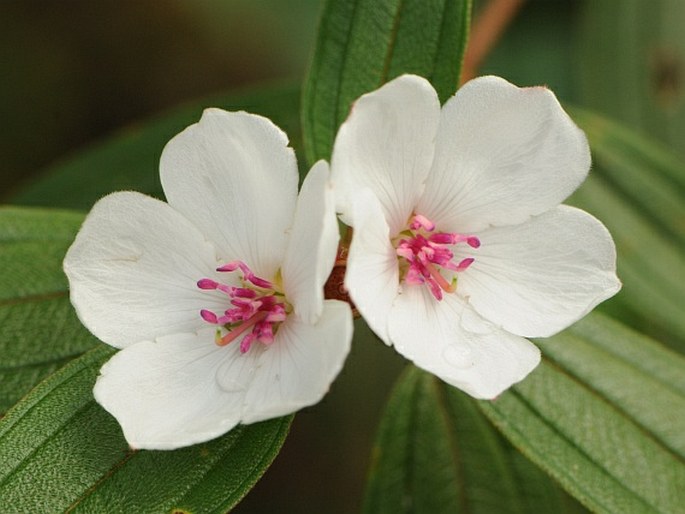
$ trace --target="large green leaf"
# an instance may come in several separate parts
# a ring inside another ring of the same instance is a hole
[[[537,468],[506,444],[479,411],[475,401],[439,381],[431,375],[410,366],[401,377],[389,401],[377,435],[363,510],[370,514],[414,512],[491,513],[560,513],[577,512],[582,509],[569,498]]]
[[[324,9],[315,52],[304,88],[302,114],[306,156],[309,162],[329,158],[334,138],[339,126],[347,116],[352,102],[361,95],[404,73],[413,73],[429,78],[444,102],[457,88],[470,19],[471,0],[329,0]]]
[[[82,221],[83,215],[65,211],[28,209],[4,207],[0,209],[0,318],[0,413],[4,412],[39,381],[73,358],[92,348],[96,341],[80,324],[69,301],[66,280],[61,268],[62,259]]]
[[[524,454],[559,481],[574,496],[593,511],[612,513],[682,512],[685,495],[685,359],[653,341],[604,316],[595,313],[554,338],[538,341],[544,356],[542,364],[528,378],[492,402],[476,402],[424,372],[412,367],[403,374],[391,397],[378,432],[365,503],[365,512],[570,512],[578,509],[528,462],[517,460],[479,413],[478,406]]]
[[[538,342],[545,357],[542,363],[527,379],[493,402],[479,402],[481,409],[522,452],[557,479],[573,495],[595,512],[632,513],[679,513],[685,502],[685,359],[614,321],[595,313],[560,335]]]
[[[217,107],[232,111],[243,110],[268,117],[288,134],[295,149],[300,146],[298,109],[299,103],[299,87],[291,85],[260,88],[250,92],[230,92],[198,100],[180,107],[140,124],[128,127],[104,141],[46,170],[42,178],[19,192],[11,199],[13,203],[25,205],[45,205],[86,210],[100,197],[117,190],[134,190],[158,197],[163,197],[158,171],[159,159],[164,145],[176,134],[191,124],[197,122],[205,107]]]
[[[95,403],[91,391],[100,367],[115,351],[103,345],[89,352],[52,375],[9,411],[0,424],[0,507],[3,512],[164,512],[223,513],[236,504],[263,474],[277,454],[289,429],[291,416],[237,428],[217,440],[174,451],[132,451],[127,445],[115,420]]]
[[[627,323],[646,331],[681,351],[685,351],[685,318],[682,314],[682,307],[685,303],[685,226],[682,221],[685,217],[685,163],[662,147],[616,124],[590,112],[574,109],[570,112],[588,135],[593,155],[593,169],[588,179],[569,201],[587,210],[601,219],[611,231],[618,248],[618,271],[625,288],[610,304],[622,308],[621,316]]]

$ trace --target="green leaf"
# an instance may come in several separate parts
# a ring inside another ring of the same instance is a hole
[[[680,220],[685,219],[685,204],[681,201],[685,191],[685,162],[671,150],[661,144],[649,140],[624,126],[595,113],[582,109],[572,108],[568,111],[587,135],[592,149],[593,163],[593,172],[598,174],[609,183],[630,203],[638,203],[643,210],[644,215],[657,226],[664,237],[673,239],[680,244],[685,244],[685,225]]]
[[[413,73],[429,78],[443,102],[456,91],[469,27],[471,0],[329,0],[324,8],[315,51],[303,92],[302,118],[306,156],[310,164],[319,159],[329,159],[334,138],[339,126],[347,116],[352,102],[361,95],[377,88],[390,79],[405,73]]]
[[[608,304],[624,309],[620,316],[628,323],[657,337],[675,348],[685,352],[685,318],[682,314],[682,307],[685,303],[685,226],[682,221],[685,217],[685,204],[682,200],[685,193],[685,163],[667,150],[604,118],[582,110],[571,109],[574,120],[587,132],[594,160],[591,176],[571,198],[569,202],[590,212],[602,220],[610,230],[618,248],[618,273],[624,284],[623,291]]]
[[[91,389],[101,366],[115,351],[103,344],[60,370],[38,386],[9,412],[0,424],[0,502],[3,511],[18,512],[184,512],[223,513],[236,504],[263,474],[277,454],[287,434],[292,417],[286,417],[237,428],[217,440],[174,451],[134,451],[129,449],[115,420],[94,402]]]
[[[69,301],[66,279],[62,271],[62,260],[82,221],[84,215],[63,211],[2,207],[0,211],[0,317],[0,413],[4,412],[32,388],[35,384],[73,358],[92,348],[96,341],[80,324]]]
[[[413,366],[409,366],[394,389],[378,430],[363,510],[370,514],[413,512],[465,512],[482,513],[577,512],[580,508],[534,466],[506,444],[479,411],[475,401]]]
[[[115,190],[134,190],[161,198],[163,194],[159,177],[159,157],[164,146],[171,138],[189,125],[198,121],[205,107],[218,107],[233,111],[243,110],[268,117],[288,134],[291,139],[291,145],[297,149],[300,145],[298,109],[299,101],[299,87],[292,85],[264,87],[250,92],[230,92],[198,100],[170,111],[155,118],[127,128],[91,148],[44,171],[43,178],[18,192],[11,200],[15,204],[59,207],[86,210],[101,197]]]
[[[481,409],[523,453],[558,480],[571,494],[595,512],[645,513],[650,512],[681,513],[685,499],[685,358],[605,317],[593,314],[558,336],[537,342],[543,350],[544,361],[529,377],[493,402],[479,402]]]

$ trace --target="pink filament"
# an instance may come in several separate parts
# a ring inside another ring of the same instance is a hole
[[[239,269],[242,273],[244,282],[249,282],[248,287],[236,287],[222,284],[208,278],[203,278],[197,282],[198,289],[207,290],[218,290],[229,296],[231,307],[227,309],[220,315],[205,309],[201,310],[200,314],[204,321],[213,324],[226,326],[229,331],[226,335],[222,336],[218,333],[215,341],[217,345],[223,346],[227,345],[249,330],[241,342],[239,350],[243,353],[247,352],[255,341],[268,345],[274,342],[274,326],[285,320],[287,316],[284,303],[280,302],[273,290],[274,287],[272,283],[255,275],[246,264],[241,261],[233,261],[216,269],[221,272],[231,272]],[[267,290],[263,291],[256,291],[253,287]]]
[[[265,312],[259,312],[230,331],[222,337],[217,339],[216,344],[223,347],[233,341],[244,332],[265,319],[269,315]]]
[[[395,252],[410,263],[404,280],[410,284],[426,284],[435,298],[440,301],[443,297],[443,292],[451,293],[456,290],[456,279],[449,283],[440,272],[439,267],[456,272],[461,272],[467,269],[475,260],[471,257],[461,260],[458,264],[453,261],[454,255],[448,246],[464,242],[473,248],[479,248],[480,240],[475,236],[455,233],[439,232],[433,233],[436,225],[423,215],[415,215],[409,225],[410,237],[401,239]]]

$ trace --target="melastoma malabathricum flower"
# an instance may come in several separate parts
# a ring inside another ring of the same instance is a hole
[[[354,228],[344,283],[355,305],[377,336],[420,367],[477,398],[491,399],[526,376],[540,361],[540,352],[528,337],[548,337],[569,326],[621,288],[615,272],[616,251],[612,238],[601,222],[582,210],[560,204],[585,180],[592,162],[586,137],[560,106],[553,93],[543,87],[519,88],[498,77],[483,77],[468,82],[441,108],[437,93],[425,79],[405,74],[357,100],[335,139],[331,167],[337,205],[343,221]]]
[[[333,266],[339,237],[327,164],[319,161],[309,173],[298,196],[298,175],[295,156],[284,133],[266,118],[246,113],[207,109],[199,122],[174,137],[165,147],[160,161],[160,177],[168,203],[131,191],[107,195],[92,208],[65,259],[64,268],[70,283],[71,299],[82,322],[97,338],[121,350],[104,365],[93,392],[97,401],[118,420],[129,443],[133,448],[172,449],[212,439],[237,426],[285,415],[321,400],[340,370],[349,351],[352,332],[352,316],[348,303],[324,299],[323,286]]]

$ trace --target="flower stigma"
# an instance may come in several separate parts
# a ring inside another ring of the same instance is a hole
[[[203,290],[216,290],[222,292],[230,298],[231,308],[225,310],[223,314],[219,315],[212,311],[204,309],[200,310],[200,315],[207,323],[224,326],[229,332],[223,336],[218,328],[215,338],[215,343],[219,346],[226,346],[245,332],[250,331],[242,340],[240,344],[240,353],[246,353],[256,341],[268,346],[274,342],[274,335],[280,323],[286,319],[289,307],[285,302],[284,296],[273,283],[255,275],[244,262],[235,260],[217,268],[218,272],[233,272],[240,269],[242,276],[242,287],[233,286],[220,283],[208,278],[203,278],[197,282],[197,287]]]
[[[455,274],[450,282],[442,275],[439,267],[457,273],[465,270],[476,260],[472,257],[464,258],[458,264],[453,261],[454,255],[448,246],[463,242],[474,248],[479,248],[480,240],[475,236],[444,232],[435,232],[436,224],[421,214],[415,214],[411,219],[407,229],[400,233],[403,238],[399,240],[396,250],[397,255],[404,258],[406,262],[404,267],[406,284],[426,284],[434,297],[438,300],[442,300],[443,292],[452,293],[456,290],[457,278]]]

